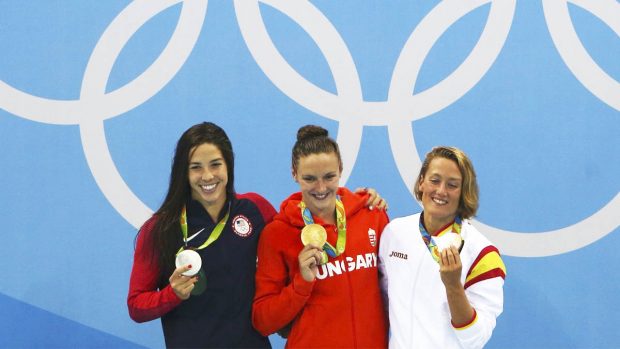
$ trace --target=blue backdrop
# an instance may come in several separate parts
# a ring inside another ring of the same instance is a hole
[[[134,324],[127,315],[126,300],[136,229],[160,204],[165,194],[174,144],[184,129],[203,120],[215,121],[229,133],[236,151],[236,190],[262,193],[275,206],[297,188],[290,175],[290,152],[298,127],[310,123],[326,126],[341,145],[345,169],[342,185],[375,187],[389,201],[391,218],[421,211],[410,191],[422,157],[435,144],[460,146],[471,156],[479,177],[482,204],[475,224],[501,249],[506,265],[505,306],[488,348],[589,348],[620,347],[616,332],[620,307],[617,251],[620,241],[620,3],[615,0],[507,0],[383,1],[193,0],[105,1],[0,1],[0,209],[2,216],[0,251],[0,347],[163,347],[160,321]],[[275,348],[284,346],[279,338],[271,336]]]

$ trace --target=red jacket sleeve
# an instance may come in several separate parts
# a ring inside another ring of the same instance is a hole
[[[183,301],[176,296],[170,285],[158,291],[159,268],[157,262],[157,258],[154,258],[152,247],[152,230],[155,222],[155,218],[150,218],[139,231],[134,254],[134,260],[131,274],[127,304],[130,317],[137,322],[143,322],[152,320],[160,317],[168,312]]]
[[[258,263],[256,277],[256,291],[253,305],[252,318],[253,326],[263,335],[267,336],[283,328],[291,322],[304,307],[311,294],[315,282],[306,282],[300,274],[297,259],[291,265],[287,265],[285,240],[278,239],[277,235],[284,233],[290,228],[278,221],[274,221],[265,228],[261,235],[258,248]],[[289,275],[293,275],[291,281]]]

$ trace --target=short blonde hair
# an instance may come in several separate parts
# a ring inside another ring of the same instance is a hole
[[[461,195],[459,199],[459,204],[457,209],[457,213],[461,218],[468,219],[476,215],[479,204],[479,191],[475,172],[471,161],[463,151],[455,147],[443,146],[437,146],[427,153],[414,187],[414,193],[417,200],[422,201],[422,193],[419,188],[424,179],[424,177],[432,160],[439,157],[448,159],[454,161],[459,169],[462,176],[462,180]]]

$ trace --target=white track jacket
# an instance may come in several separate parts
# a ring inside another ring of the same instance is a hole
[[[379,255],[379,266],[382,279],[381,284],[389,311],[390,333],[389,348],[482,348],[490,338],[498,317],[503,309],[503,287],[505,275],[505,267],[497,249],[477,230],[467,220],[463,220],[461,235],[465,242],[460,256],[463,267],[461,281],[464,286],[466,295],[476,314],[472,322],[460,328],[453,327],[445,289],[440,277],[438,264],[432,257],[419,231],[420,214],[395,219],[387,225],[381,237]]]

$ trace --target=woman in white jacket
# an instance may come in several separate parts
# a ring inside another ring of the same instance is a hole
[[[503,307],[503,287],[506,269],[497,249],[467,220],[475,215],[478,207],[478,188],[475,173],[471,162],[463,152],[455,147],[434,147],[427,155],[415,184],[415,196],[422,204],[424,212],[393,220],[385,229],[381,238],[379,256],[379,265],[382,275],[382,287],[388,303],[391,338],[389,343],[390,348],[481,348],[488,342]]]

